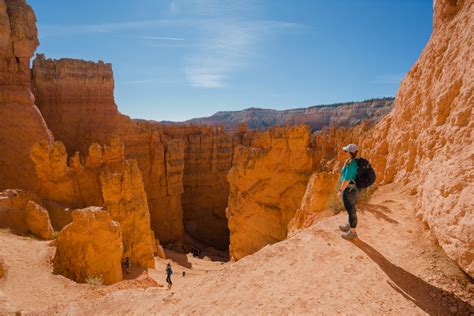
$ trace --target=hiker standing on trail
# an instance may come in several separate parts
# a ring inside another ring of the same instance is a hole
[[[169,290],[172,286],[171,276],[173,273],[173,271],[170,263],[167,264],[166,272],[167,276],[166,281],[168,284],[168,288]]]
[[[345,208],[348,214],[349,223],[345,224],[339,225],[339,229],[344,232],[341,236],[346,239],[350,240],[357,237],[356,229],[357,223],[356,206],[358,189],[356,184],[356,180],[358,169],[356,158],[358,150],[357,144],[350,144],[342,148],[350,157],[346,161],[342,169],[342,174],[340,182],[340,187],[338,190],[338,195],[342,200]]]

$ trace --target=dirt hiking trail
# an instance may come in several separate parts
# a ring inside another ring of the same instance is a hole
[[[120,314],[195,314],[202,315],[308,314],[331,315],[337,314],[434,315],[469,315],[474,313],[474,284],[453,262],[446,257],[423,224],[415,218],[414,198],[402,189],[389,185],[378,189],[367,203],[358,205],[358,240],[351,242],[341,238],[337,225],[346,220],[346,214],[342,213],[324,220],[284,241],[264,248],[258,252],[235,263],[213,262],[167,251],[167,255],[174,258],[173,288],[168,291],[164,285],[166,260],[157,259],[157,268],[134,280],[127,280],[108,287],[77,284],[60,276],[53,275],[48,261],[54,250],[48,243],[0,233],[1,254],[9,267],[7,276],[0,284],[0,311],[11,312],[22,311],[37,314],[99,315]]]

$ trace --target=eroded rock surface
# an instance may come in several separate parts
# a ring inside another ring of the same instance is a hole
[[[11,188],[20,188],[34,190],[37,183],[34,166],[29,157],[30,146],[37,142],[42,141],[52,142],[52,137],[40,113],[34,104],[34,98],[31,91],[29,62],[38,44],[35,14],[24,0],[0,0],[0,131],[0,190]]]
[[[229,192],[229,184],[226,178],[228,172],[232,166],[233,154],[235,147],[242,142],[242,132],[225,133],[222,128],[199,126],[184,126],[180,127],[170,126],[163,126],[163,133],[170,138],[183,140],[185,146],[184,157],[183,193],[182,198],[184,222],[185,230],[192,238],[220,249],[227,249],[229,245],[229,233],[227,221],[225,214]]]
[[[0,228],[5,228],[10,229],[14,234],[23,235],[31,233],[39,238],[47,240],[52,239],[54,232],[50,222],[48,211],[40,205],[38,196],[30,192],[22,190],[10,190],[12,189],[0,192]]]
[[[29,201],[27,204],[25,209],[26,213],[26,222],[29,229],[32,233],[42,239],[47,240],[53,239],[54,231],[50,222],[49,214],[47,210],[37,203],[33,201]]]
[[[55,242],[57,248],[53,262],[54,272],[65,276],[77,282],[83,283],[88,282],[102,283],[106,285],[112,284],[122,280],[122,271],[121,262],[123,253],[122,236],[119,223],[113,220],[108,212],[98,207],[89,207],[89,208],[74,210],[72,213],[73,222],[68,225],[59,233]]]
[[[110,146],[90,145],[88,156],[83,159],[77,154],[68,160],[64,145],[60,142],[56,142],[52,145],[45,143],[36,144],[30,153],[35,164],[40,184],[40,194],[46,205],[62,205],[63,211],[56,220],[52,214],[53,222],[59,223],[63,221],[64,213],[70,213],[69,209],[91,206],[104,205],[106,210],[110,212],[111,218],[121,224],[124,250],[123,251],[124,257],[129,257],[133,263],[146,268],[154,266],[153,254],[155,239],[150,227],[150,217],[141,174],[136,161],[125,159],[123,145],[118,139],[114,139]]]
[[[377,173],[379,183],[395,182],[412,187],[412,193],[417,194],[418,202],[417,206],[418,214],[428,225],[447,254],[469,275],[474,276],[474,213],[474,189],[473,182],[474,176],[473,117],[472,109],[474,102],[474,60],[472,56],[472,50],[474,19],[474,3],[470,1],[459,1],[437,0],[434,7],[434,22],[432,35],[418,60],[403,80],[392,112],[372,128],[364,125],[351,129],[334,129],[318,134],[315,143],[316,161],[335,172],[339,171],[344,155],[337,151],[345,144],[352,142],[360,144],[360,154],[370,159]]]
[[[228,175],[228,180],[230,184],[230,193],[226,215],[229,221],[230,237],[230,255],[236,260],[253,253],[266,245],[281,241],[287,237],[287,226],[299,206],[312,172],[312,160],[310,147],[311,137],[310,127],[302,125],[302,126],[271,129],[261,133],[256,133],[249,138],[249,146],[239,145],[236,149],[233,165]]]
[[[99,63],[71,59],[49,60],[39,54],[33,63],[32,74],[32,83],[38,106],[56,138],[64,143],[69,156],[77,151],[86,152],[93,143],[106,144],[116,137],[120,137],[125,145],[125,154],[127,158],[136,160],[141,171],[150,210],[152,227],[156,235],[164,242],[182,241],[184,235],[181,196],[183,191],[184,147],[180,140],[164,139],[160,127],[148,122],[135,122],[118,111],[113,97],[114,82],[111,64]]]

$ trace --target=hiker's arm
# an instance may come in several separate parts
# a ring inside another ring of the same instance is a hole
[[[348,180],[344,180],[341,184],[340,191],[342,192],[346,189],[350,182]]]
[[[340,188],[338,190],[338,196],[341,197],[342,197],[342,194],[348,185],[349,185],[349,181],[348,180],[344,180],[341,184]]]

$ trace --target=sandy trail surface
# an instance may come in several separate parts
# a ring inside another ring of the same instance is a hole
[[[170,291],[165,287],[165,265],[169,260],[157,259],[157,268],[144,275],[108,287],[77,284],[60,276],[52,275],[49,259],[55,249],[47,243],[0,233],[0,256],[4,257],[9,267],[7,276],[0,284],[0,311],[13,312],[20,310],[37,314],[99,315],[120,314],[205,314],[209,315],[302,314],[332,315],[336,314],[441,315],[468,315],[474,312],[474,286],[471,280],[446,257],[423,224],[415,219],[414,198],[393,186],[383,186],[373,195],[370,202],[359,206],[359,239],[351,243],[340,237],[337,225],[347,219],[344,213],[328,218],[282,242],[264,248],[258,252],[235,263],[214,262],[168,251],[167,255],[173,260],[173,286]]]

